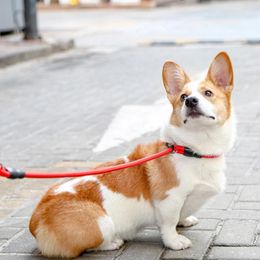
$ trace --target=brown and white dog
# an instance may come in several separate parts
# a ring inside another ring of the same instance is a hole
[[[191,226],[199,222],[193,215],[205,202],[208,198],[222,191],[225,185],[225,178],[224,174],[225,164],[224,154],[231,148],[234,140],[234,122],[231,103],[231,93],[233,86],[233,73],[231,61],[226,53],[221,52],[214,59],[208,71],[206,78],[200,81],[192,81],[180,66],[170,60],[163,65],[163,80],[168,98],[172,105],[173,109],[169,122],[163,129],[161,140],[145,145],[138,145],[132,153],[126,159],[132,161],[155,153],[164,150],[166,142],[187,146],[199,154],[214,155],[219,155],[219,158],[209,159],[190,158],[179,154],[172,154],[146,163],[142,165],[96,177],[81,177],[51,187],[41,200],[33,213],[30,223],[30,230],[37,240],[40,249],[43,254],[50,257],[75,257],[88,249],[109,250],[117,249],[123,244],[123,240],[133,238],[136,232],[142,227],[155,224],[159,226],[163,242],[168,247],[174,250],[184,249],[191,246],[191,241],[176,231],[176,225]],[[98,167],[114,165],[124,163],[124,158],[119,160],[102,164]]]

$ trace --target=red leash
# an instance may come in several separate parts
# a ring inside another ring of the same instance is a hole
[[[13,179],[20,178],[59,178],[74,177],[78,177],[92,175],[97,175],[107,173],[114,171],[120,170],[131,167],[139,165],[166,155],[172,152],[172,148],[168,148],[163,151],[134,161],[118,165],[102,168],[87,171],[81,172],[69,172],[63,173],[59,172],[55,173],[45,173],[25,172],[9,168],[5,168],[1,165],[0,172],[0,176]]]
[[[102,168],[81,172],[68,172],[46,173],[26,172],[19,170],[3,167],[0,163],[0,176],[12,179],[23,178],[59,178],[74,177],[78,177],[92,175],[98,175],[120,170],[127,168],[136,166],[144,163],[164,156],[171,153],[176,153],[181,154],[188,157],[200,158],[204,158],[208,159],[213,158],[218,158],[220,155],[200,155],[196,153],[189,148],[183,146],[173,145],[166,143],[167,148],[163,151],[154,154],[137,160],[118,165]]]

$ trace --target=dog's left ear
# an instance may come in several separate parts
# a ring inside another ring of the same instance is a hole
[[[162,73],[164,86],[167,93],[168,98],[174,97],[178,95],[182,90],[185,84],[189,82],[190,80],[186,73],[185,72],[179,65],[172,61],[166,61],[163,66],[163,68]]]
[[[222,88],[224,91],[228,91],[228,92],[232,91],[233,87],[233,70],[231,61],[227,53],[225,52],[220,52],[214,59],[210,66],[206,79],[211,81],[215,85]]]

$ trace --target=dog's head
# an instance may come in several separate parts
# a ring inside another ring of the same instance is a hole
[[[190,79],[183,69],[177,64],[171,61],[164,62],[163,71],[163,81],[167,94],[167,96],[173,107],[173,112],[171,118],[171,124],[176,126],[191,127],[218,125],[223,125],[230,116],[231,112],[231,94],[233,87],[233,73],[232,64],[229,57],[225,52],[220,52],[214,59],[209,68],[206,78],[200,81],[191,81]]]

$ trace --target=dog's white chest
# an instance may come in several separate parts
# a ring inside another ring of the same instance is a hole
[[[225,163],[223,158],[213,159],[205,160],[207,159],[201,159],[189,158],[177,155],[174,155],[173,160],[179,180],[180,186],[179,184],[178,190],[179,196],[183,198],[183,204],[180,216],[181,221],[182,220],[189,216],[193,214],[211,197],[219,193],[224,190],[225,184],[225,176],[223,171]]]
[[[178,178],[180,181],[180,185],[183,189],[191,192],[197,189],[196,187],[199,186],[198,190],[202,190],[202,186],[204,186],[204,190],[212,190],[216,192],[220,192],[223,188],[225,184],[225,178],[224,174],[225,164],[224,158],[208,159],[201,159],[185,157],[181,155],[174,155],[172,160],[175,167]]]

